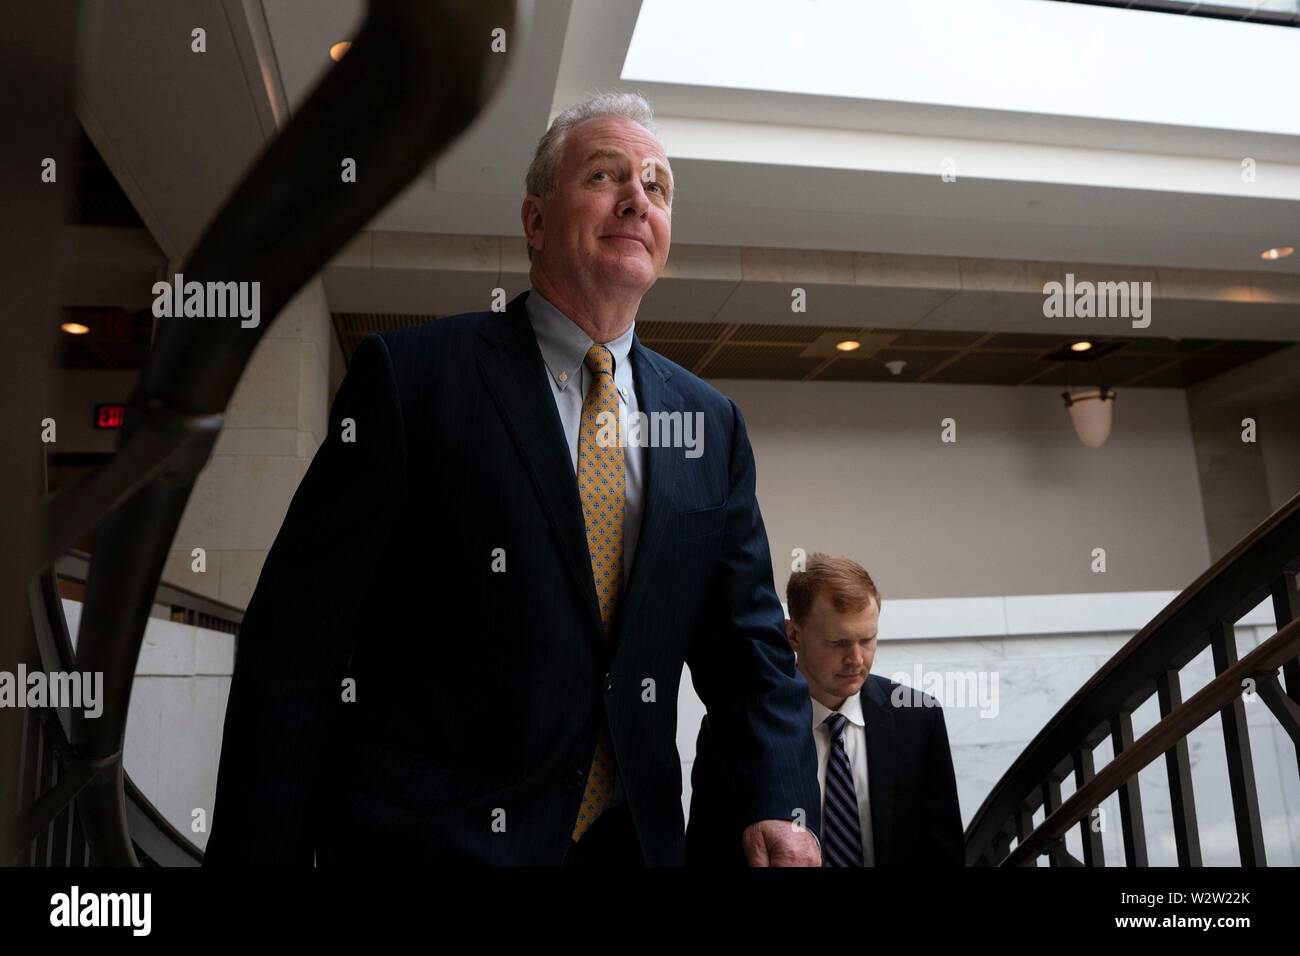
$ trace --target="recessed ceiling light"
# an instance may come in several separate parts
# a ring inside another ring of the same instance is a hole
[[[67,333],[79,335],[86,334],[90,331],[89,327],[83,324],[72,322],[66,322],[61,325],[61,329]]]
[[[351,45],[350,41],[342,41],[332,45],[329,50],[329,54],[332,59],[338,63],[348,51]]]
[[[1089,350],[1094,346],[1090,341],[1083,340],[1085,341],[1078,341],[1071,344],[1070,349],[1076,352],[1081,352]]]
[[[1287,257],[1294,253],[1294,247],[1288,246],[1270,248],[1261,253],[1261,258],[1268,260],[1275,260]]]
[[[842,351],[852,351],[860,348],[861,342],[854,340],[847,340],[836,343],[836,349]]]

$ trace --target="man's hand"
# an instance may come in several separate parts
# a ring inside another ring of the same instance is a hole
[[[808,829],[796,826],[789,820],[772,819],[756,821],[745,828],[742,835],[742,843],[749,865],[757,867],[780,866],[821,866],[821,854],[816,840]]]

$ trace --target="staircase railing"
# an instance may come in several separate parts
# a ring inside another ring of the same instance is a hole
[[[244,613],[242,609],[180,586],[160,581],[154,596],[154,603],[165,606],[172,615],[172,620],[184,624],[238,636]],[[88,578],[91,554],[75,549],[60,557],[55,567],[57,579],[84,584]]]
[[[1045,854],[1052,865],[1106,865],[1101,837],[1091,818],[1101,802],[1117,792],[1125,865],[1147,866],[1148,858],[1138,772],[1164,754],[1178,866],[1202,865],[1187,735],[1218,712],[1221,719],[1237,840],[1242,866],[1267,865],[1243,694],[1257,692],[1300,752],[1300,608],[1296,575],[1300,568],[1300,498],[1299,494],[1260,525],[1169,604],[1089,680],[1045,726],[992,790],[966,830],[967,865],[1033,865]],[[1239,661],[1235,636],[1235,622],[1271,596],[1277,632]],[[1209,647],[1217,677],[1188,701],[1181,700],[1180,670]],[[1135,742],[1132,713],[1154,696],[1158,702],[1160,721]],[[1109,737],[1114,759],[1098,773],[1095,766],[1094,749]],[[1066,851],[1065,836],[1076,824],[1080,829],[1083,860]],[[1062,803],[1061,783],[1072,774],[1076,791]],[[1041,809],[1044,818],[1035,825],[1034,817]]]
[[[515,0],[410,3],[403,0],[371,0],[365,21],[345,57],[330,71],[237,187],[180,270],[188,281],[257,281],[264,321],[249,329],[232,320],[161,318],[146,365],[129,399],[115,457],[104,468],[46,498],[41,519],[44,535],[41,572],[28,588],[42,667],[104,674],[104,712],[93,721],[77,711],[31,713],[22,765],[35,767],[31,805],[20,806],[17,862],[89,862],[134,866],[144,857],[155,862],[198,862],[198,852],[154,810],[129,782],[121,764],[128,705],[140,645],[169,548],[198,474],[211,455],[229,400],[260,338],[292,296],[474,120],[504,76],[506,58],[490,51],[494,29],[515,26]],[[74,657],[55,584],[55,564],[70,547],[93,529],[96,538]],[[355,159],[356,181],[342,182],[341,159]],[[84,847],[68,836],[84,834]]]

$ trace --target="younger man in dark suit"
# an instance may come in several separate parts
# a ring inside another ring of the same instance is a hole
[[[815,554],[808,559],[806,570],[792,574],[787,589],[787,635],[810,689],[822,800],[820,842],[825,866],[960,866],[963,862],[963,839],[953,766],[941,706],[929,696],[870,673],[876,649],[881,597],[870,576],[859,564],[848,559]],[[692,777],[693,790],[686,849],[688,865],[744,865],[733,807],[730,758],[715,745],[707,715],[701,725]]]

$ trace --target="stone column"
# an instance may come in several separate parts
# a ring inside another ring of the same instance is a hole
[[[314,278],[273,322],[265,332],[230,402],[224,427],[211,458],[198,479],[172,545],[163,580],[242,608],[253,594],[264,560],[286,516],[291,499],[324,437],[332,395],[330,370],[334,333],[322,281]],[[194,572],[194,548],[205,549],[206,571]]]
[[[1300,406],[1300,346],[1291,346],[1187,388],[1186,397],[1195,445],[1211,559],[1215,561],[1300,490],[1300,455],[1294,451],[1300,433],[1294,417]],[[1254,421],[1252,440],[1246,440],[1246,420]]]

